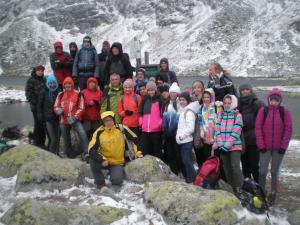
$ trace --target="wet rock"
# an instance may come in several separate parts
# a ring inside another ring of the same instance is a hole
[[[300,209],[297,209],[288,216],[288,222],[292,225],[299,225],[300,223]]]
[[[104,206],[80,206],[68,205],[68,206],[46,203],[34,200],[28,199],[23,199],[17,201],[4,215],[1,219],[2,222],[8,225],[30,225],[34,224],[45,225],[50,225],[83,224],[98,225],[102,225],[109,224],[120,219],[128,213],[116,208]]]
[[[172,173],[170,169],[164,162],[157,158],[149,155],[146,156],[132,161],[125,166],[126,179],[133,182],[140,183],[153,182],[157,181],[174,180],[179,180],[179,179],[176,175]]]
[[[219,190],[208,190],[181,182],[176,182],[166,181],[164,182],[150,182],[145,185],[145,192],[144,197],[147,205],[154,208],[168,220],[172,223],[186,224],[209,225],[217,224],[230,225],[237,223],[237,216],[234,210],[241,210],[242,208],[239,202],[235,196],[227,192]]]

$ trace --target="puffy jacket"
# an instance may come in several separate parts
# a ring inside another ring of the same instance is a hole
[[[256,141],[258,149],[274,150],[287,149],[292,135],[292,119],[290,113],[287,108],[284,108],[284,121],[281,119],[279,107],[275,107],[270,105],[270,95],[276,95],[281,97],[280,105],[282,100],[282,95],[280,91],[274,88],[268,95],[268,114],[264,120],[264,108],[261,108],[258,113],[255,125],[255,129]]]
[[[125,162],[124,156],[125,150],[125,141],[124,136],[120,129],[118,125],[110,129],[106,129],[103,125],[95,131],[91,140],[88,147],[89,152],[96,150],[102,159],[109,162],[109,165],[123,165]],[[123,125],[124,131],[124,135],[125,133],[127,139],[132,146],[136,157],[142,153],[136,149],[138,148],[135,143],[137,136],[127,127]]]
[[[98,54],[99,65],[100,67],[99,72],[99,76],[100,80],[103,84],[106,83],[106,77],[104,73],[105,68],[106,64],[107,61],[110,56],[110,52],[107,53],[102,50],[100,54]]]
[[[163,125],[162,125],[165,135],[170,136],[176,136],[177,129],[178,125],[179,115],[178,110],[179,112],[181,108],[180,107],[177,100],[174,102],[170,101],[166,108],[166,110],[163,114]],[[173,104],[177,104],[175,106],[175,108]]]
[[[125,94],[119,99],[118,106],[118,113],[122,119],[122,124],[123,124],[129,127],[137,127],[139,126],[139,122],[138,109],[140,105],[141,101],[141,97],[140,96],[135,94],[133,90],[132,91],[130,94],[123,93]],[[125,112],[127,110],[133,111],[133,114],[131,115],[126,115]]]
[[[84,100],[85,108],[85,110],[83,118],[84,120],[88,120],[93,121],[100,120],[100,112],[99,114],[100,107],[100,103],[102,95],[102,93],[99,87],[98,86],[98,82],[96,78],[92,77],[90,77],[87,81],[87,87],[88,87],[90,82],[92,82],[92,81],[96,83],[96,90],[89,90],[88,88],[83,90],[82,92]],[[91,106],[90,103],[92,100],[94,103],[95,104]]]
[[[92,45],[91,47],[87,48],[83,46],[82,47],[76,54],[76,56],[74,60],[73,69],[72,73],[73,77],[79,77],[77,76],[88,77],[98,77],[99,75],[99,62],[97,52],[94,46]]]
[[[162,58],[160,61],[160,65],[163,61],[164,62],[167,64],[167,69],[164,71],[160,69],[160,71],[155,75],[157,76],[161,76],[163,78],[164,82],[170,84],[168,85],[172,85],[175,82],[179,83],[178,82],[177,77],[175,72],[170,70],[169,69],[169,62],[167,58]]]
[[[68,52],[63,52],[62,54],[52,53],[50,56],[50,61],[51,67],[56,78],[58,82],[58,83],[62,85],[65,78],[67,77],[71,77],[72,75],[72,66],[73,60]],[[60,62],[55,62],[58,61]]]
[[[147,133],[158,132],[162,131],[162,104],[161,99],[157,96],[152,97],[148,96],[145,96],[142,100],[142,101],[139,108],[139,125],[142,129],[142,131]]]
[[[237,106],[237,100],[235,96],[231,95],[232,101],[231,108],[228,110],[224,110],[222,114],[219,117],[216,126],[216,140],[218,147],[222,147],[226,149],[228,150],[226,151],[233,151],[237,150],[242,151],[243,149],[240,135],[242,130],[243,124],[242,116],[240,112],[234,108],[238,107]]]
[[[68,77],[68,78],[64,79],[63,86],[64,88],[66,83],[71,83],[72,89],[71,91],[64,91],[59,93],[56,99],[54,107],[54,111],[57,115],[58,113],[58,109],[61,108],[63,109],[63,113],[60,117],[60,123],[63,124],[69,124],[68,119],[68,117],[73,116],[78,120],[82,120],[85,108],[84,105],[84,101],[83,97],[78,91],[74,89],[74,84],[72,79]]]
[[[48,77],[45,88],[44,86],[39,94],[39,96],[37,108],[37,114],[39,119],[43,121],[49,121],[58,120],[58,116],[54,113],[54,106],[56,98],[57,98],[58,92],[57,88],[58,86],[57,80],[53,77],[54,80],[48,79],[51,77]],[[57,89],[53,90],[49,87],[49,83],[51,83],[52,82],[56,82],[56,88]]]
[[[36,75],[36,71],[37,70],[33,69],[31,76],[28,80],[26,84],[25,91],[26,98],[27,100],[30,104],[31,111],[34,112],[37,110],[38,99],[39,97],[39,93],[44,86],[45,82],[45,79],[43,75],[43,77],[39,77]]]
[[[100,109],[101,114],[106,111],[113,111],[115,114],[115,119],[117,124],[121,123],[121,118],[118,113],[118,106],[119,100],[121,96],[123,93],[122,86],[121,86],[118,88],[113,88],[110,84],[103,92],[103,96],[101,102],[101,111]]]
[[[135,80],[134,89],[136,94],[139,94],[140,88],[140,84],[138,80]],[[145,86],[148,82],[148,80],[146,77],[144,80]]]
[[[239,103],[238,107],[239,111],[242,115],[243,119],[243,132],[246,146],[247,145],[256,146],[255,127],[255,123],[258,112],[261,107],[264,107],[264,103],[260,100],[258,99],[254,93],[251,93],[250,96],[244,97],[240,97],[239,99]]]

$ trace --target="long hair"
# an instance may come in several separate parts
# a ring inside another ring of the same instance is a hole
[[[216,62],[211,64],[213,66],[214,66],[218,74],[220,74],[222,71],[225,76],[230,76],[230,72],[228,70],[224,70],[223,68],[219,63]]]

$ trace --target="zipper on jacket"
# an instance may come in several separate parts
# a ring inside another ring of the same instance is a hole
[[[272,150],[274,150],[274,123],[275,111],[273,107],[273,112],[272,125]]]

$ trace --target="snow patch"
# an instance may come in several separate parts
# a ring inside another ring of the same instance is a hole
[[[26,102],[25,90],[18,90],[12,89],[2,86],[0,86],[0,103],[9,103],[13,101],[13,102],[17,101],[18,102]]]
[[[300,86],[298,85],[292,85],[290,86],[259,86],[254,89],[266,91],[269,91],[273,89],[273,88],[277,88],[282,91],[285,92],[296,93],[300,93]]]

